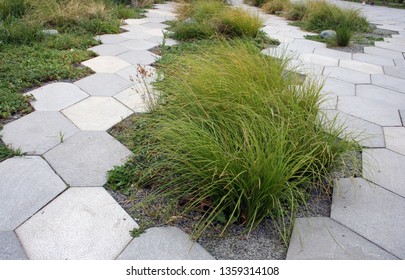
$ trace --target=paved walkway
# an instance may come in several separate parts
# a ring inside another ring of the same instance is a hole
[[[36,99],[32,104],[36,111],[5,126],[1,133],[4,142],[19,148],[28,155],[0,162],[0,259],[209,259],[213,258],[200,246],[192,243],[187,235],[177,228],[151,228],[139,238],[132,239],[128,232],[137,227],[136,223],[102,187],[106,182],[106,172],[115,166],[123,164],[132,153],[105,131],[134,112],[143,112],[147,109],[141,87],[130,79],[137,73],[137,64],[143,65],[153,73],[154,69],[149,66],[156,58],[149,50],[163,41],[162,29],[168,27],[161,22],[174,18],[172,11],[174,4],[169,2],[149,11],[144,19],[127,20],[126,34],[99,36],[103,44],[92,48],[100,56],[82,63],[94,70],[95,74],[74,83],[53,83],[31,92]],[[401,116],[405,119],[405,11],[365,6],[340,1],[338,4],[359,7],[375,23],[380,24],[382,28],[399,31],[399,35],[365,49],[365,54],[352,54],[329,49],[322,43],[305,40],[302,35],[307,34],[278,17],[262,14],[266,24],[263,30],[283,43],[276,50],[268,49],[263,52],[272,56],[285,52],[296,55],[290,66],[308,76],[325,77],[324,95],[329,99],[324,106],[327,115],[347,121],[348,131],[362,130],[370,137],[361,141],[363,147],[363,178],[338,180],[333,199],[331,218],[297,219],[287,259],[405,259],[405,173],[399,172],[405,169],[405,130]],[[257,11],[254,7],[243,7]],[[177,43],[169,39],[168,44]]]

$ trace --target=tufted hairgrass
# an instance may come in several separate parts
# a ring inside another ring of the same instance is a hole
[[[306,194],[314,182],[328,178],[330,169],[337,164],[340,155],[354,147],[353,143],[338,138],[341,131],[331,125],[322,124],[319,117],[320,88],[314,83],[299,84],[295,76],[286,71],[286,61],[264,56],[252,42],[240,40],[228,41],[221,40],[193,48],[188,52],[178,53],[161,65],[164,80],[158,83],[157,87],[162,96],[161,103],[154,112],[139,119],[133,127],[132,146],[135,156],[132,162],[113,176],[115,183],[122,184],[118,178],[120,172],[132,174],[130,186],[153,188],[156,196],[170,197],[187,211],[198,211],[204,214],[196,231],[197,235],[214,221],[225,218],[223,229],[235,222],[245,225],[248,232],[266,217],[278,219],[294,212],[298,204],[305,202]]]

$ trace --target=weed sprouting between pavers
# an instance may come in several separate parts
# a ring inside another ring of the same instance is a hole
[[[330,170],[337,165],[342,154],[357,148],[355,143],[341,137],[342,128],[321,121],[319,106],[321,100],[319,93],[320,89],[314,81],[303,84],[286,70],[286,61],[262,55],[256,45],[247,40],[219,41],[195,44],[184,48],[184,52],[176,51],[164,55],[160,66],[164,79],[155,85],[161,94],[160,101],[154,112],[137,118],[131,130],[127,134],[127,143],[136,155],[126,166],[118,168],[110,174],[110,185],[117,189],[152,188],[153,195],[149,199],[167,197],[176,202],[185,213],[192,210],[202,214],[202,218],[194,231],[197,236],[214,221],[223,221],[223,230],[232,223],[244,224],[247,232],[251,230],[265,218],[270,217],[277,221],[283,221],[282,217],[291,217],[299,204],[304,204],[308,191],[314,186],[313,182],[323,182],[330,179]],[[283,222],[278,225],[283,229]]]

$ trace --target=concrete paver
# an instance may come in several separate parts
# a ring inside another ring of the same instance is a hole
[[[363,177],[401,196],[405,197],[405,175],[402,171],[405,167],[405,156],[394,152],[387,149],[367,149],[363,151],[362,155],[363,165]]]
[[[105,73],[98,73],[87,77],[74,83],[90,95],[95,96],[112,96],[126,88],[132,85],[132,83],[115,74]]]
[[[0,231],[0,260],[26,260],[27,258],[26,254],[19,241],[16,235],[13,231]]]
[[[82,62],[82,64],[90,68],[97,73],[114,73],[127,67],[131,65],[127,62],[114,56],[98,56],[98,57]],[[126,42],[122,43],[120,44],[126,44],[124,43]]]
[[[44,155],[44,158],[69,186],[78,187],[94,187],[103,186],[107,181],[107,172],[115,166],[124,164],[131,154],[129,150],[107,133],[99,131],[81,131],[74,136]]]
[[[405,259],[405,241],[403,233],[405,226],[405,198],[397,195],[365,180],[360,178],[354,179],[339,179],[337,185],[333,198],[331,214],[331,218],[354,231],[390,253],[399,258]]]
[[[398,259],[354,232],[331,219],[326,217],[315,217],[313,218],[304,218],[296,219],[287,255],[287,260],[295,260],[299,259],[308,260],[368,260],[375,259],[379,260],[384,259]]]
[[[27,153],[33,155],[41,155],[70,137],[80,130],[67,118],[59,112],[45,111],[36,111],[25,116],[15,121],[5,125],[3,129],[0,133],[4,142],[16,149],[20,149],[22,153]]]
[[[126,260],[212,260],[213,258],[208,252],[197,243],[190,240],[190,236],[181,230],[175,227],[161,227],[159,228],[149,228],[146,232],[135,238],[133,240],[128,246],[120,255],[117,259]]]
[[[116,202],[103,188],[70,188],[51,203],[17,229],[16,232],[22,243],[30,259],[46,260],[87,259],[114,259],[132,239],[129,232],[138,226],[135,222]]]
[[[73,122],[76,126],[82,130],[88,130],[105,131],[113,126],[133,113],[130,109],[111,97],[91,97],[74,105],[62,111],[65,116]]]
[[[36,111],[58,111],[63,109],[88,97],[88,94],[87,94],[74,84],[68,83],[58,82],[56,83],[49,84],[27,93],[28,95],[32,95],[34,98],[34,100],[30,102]]]
[[[39,210],[63,191],[66,187],[65,183],[58,177],[45,160],[40,157],[25,156],[18,158],[11,158],[0,163],[0,196],[1,200],[0,209],[0,231],[8,231],[13,230]]]

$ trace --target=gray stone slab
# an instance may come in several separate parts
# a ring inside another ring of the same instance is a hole
[[[367,84],[371,82],[370,77],[370,75],[365,73],[352,70],[339,67],[325,67],[323,74],[325,76],[349,82],[356,84]]]
[[[132,32],[146,32],[151,29],[150,28],[143,26],[139,24],[126,24],[128,25],[123,25],[122,24],[121,29]],[[126,23],[131,23],[127,21],[126,21]]]
[[[156,80],[158,76],[156,69],[156,68],[149,66],[142,66],[142,70],[143,71],[139,71],[139,65],[134,65],[117,72],[119,76],[129,81],[131,81],[135,84],[140,83],[150,83]],[[146,70],[147,74],[143,76],[139,74],[141,73],[139,72],[144,72],[143,70]]]
[[[327,217],[316,217],[312,218],[304,218],[296,219],[287,254],[287,260],[375,260],[392,260],[397,258],[349,229],[341,225],[335,221]]]
[[[140,40],[131,40],[120,43],[120,45],[132,50],[147,50],[152,48],[157,45],[148,41],[139,39]]]
[[[405,79],[405,67],[390,66],[386,66],[385,68],[384,66],[384,73],[387,75],[403,79]]]
[[[352,83],[332,78],[328,77],[330,78],[325,79],[322,90],[322,92],[339,96],[346,96],[346,95],[350,96],[354,96],[356,92],[355,91],[355,85]]]
[[[389,42],[391,43],[385,42],[381,42],[377,41],[374,43],[376,47],[382,48],[390,50],[392,50],[400,52],[405,52],[405,45],[397,42]]]
[[[147,40],[152,37],[155,36],[149,33],[137,31],[130,31],[128,32],[122,33],[122,36],[126,38],[128,39],[126,40]]]
[[[130,51],[122,54],[118,56],[120,58],[134,65],[139,65],[137,64],[145,65],[149,65],[155,62],[157,58],[159,58],[160,57],[148,51],[142,50],[140,51]]]
[[[397,59],[404,59],[404,57],[402,53],[397,51],[394,51],[382,48],[374,47],[364,47],[364,53],[369,54],[381,56],[388,58]]]
[[[27,256],[21,244],[16,235],[13,231],[0,231],[0,260],[26,260]]]
[[[344,59],[348,60],[352,59],[352,54],[347,52],[344,52],[327,48],[316,48],[314,51],[315,54],[332,58],[339,59]]]
[[[381,126],[401,126],[401,120],[397,109],[391,106],[364,98],[355,96],[340,96],[338,100],[338,104],[337,108],[341,111],[368,121],[377,124]]]
[[[112,96],[126,88],[131,87],[132,83],[115,74],[105,73],[98,73],[80,80],[74,83],[90,95],[95,96]]]
[[[62,111],[65,116],[73,122],[76,126],[82,130],[105,131],[121,121],[133,113],[130,109],[111,97],[90,97]]]
[[[169,25],[161,23],[151,22],[145,22],[147,23],[142,23],[141,25],[148,28],[155,29],[165,29],[169,27]]]
[[[363,162],[363,176],[367,179],[397,194],[405,197],[405,173],[402,171],[405,170],[405,156],[394,152],[387,149],[365,149],[362,154]]]
[[[121,36],[125,33],[121,34],[107,34],[98,36],[95,38],[99,40],[104,44],[115,44],[123,42],[129,40],[128,38]]]
[[[130,50],[126,48],[117,44],[102,44],[88,49],[99,55],[104,56],[116,56],[127,51],[129,51]]]
[[[35,109],[37,111],[59,111],[88,97],[88,95],[77,86],[73,84],[69,83],[52,83],[39,88],[39,89],[34,90],[27,93],[28,95],[32,95],[35,99],[30,103]]]
[[[130,151],[106,132],[86,131],[81,131],[74,136],[44,155],[44,157],[59,175],[71,186],[103,186],[107,181],[107,171],[111,170],[114,166],[124,164],[128,157],[132,154]]]
[[[99,73],[114,73],[127,67],[131,65],[129,63],[114,56],[99,56],[83,62],[82,63],[82,64],[92,69],[94,72]],[[122,43],[123,44],[126,42]]]
[[[132,241],[118,257],[121,260],[210,260],[214,259],[206,250],[197,243],[190,240],[190,237],[180,229],[173,227],[162,227],[160,228],[151,228]]]
[[[384,133],[386,144],[387,149],[389,149],[405,156],[405,127],[384,127]]]
[[[327,66],[338,66],[340,60],[332,58],[314,54],[301,54],[299,57],[299,58],[303,63],[318,64],[316,65]]]
[[[353,59],[355,60],[373,64],[383,66],[394,66],[394,61],[392,58],[388,58],[381,56],[373,55],[362,53],[354,53],[353,55]]]
[[[132,239],[129,232],[137,226],[135,222],[108,193],[104,188],[69,188],[69,189],[22,225],[16,231],[30,259],[55,260],[75,259],[79,260],[88,259],[114,259]]]
[[[73,135],[80,130],[75,125],[59,112],[38,111],[29,114],[13,122],[6,124],[0,134],[4,142],[16,149],[20,149],[24,153],[39,155],[44,153],[59,144]]]
[[[400,118],[401,116],[402,126],[405,126],[405,110],[399,110]]]
[[[390,89],[405,93],[405,80],[399,78],[393,77],[386,75],[371,75],[372,84]]]
[[[374,85],[356,85],[356,96],[377,102],[381,104],[386,104],[386,105],[396,109],[405,108],[405,94],[404,94]]]
[[[332,125],[338,129],[344,128],[344,132],[342,133],[341,137],[347,137],[354,140],[358,141],[358,143],[364,147],[385,147],[384,135],[382,127],[378,125],[344,113],[336,110],[328,110],[324,112],[324,121],[329,122],[329,125]]]
[[[354,60],[340,60],[339,63],[339,67],[345,68],[369,74],[384,74],[384,72],[382,66],[372,64],[358,61]]]
[[[332,203],[331,218],[344,225],[365,238],[397,257],[403,259],[405,258],[405,198],[402,197],[360,178],[354,179],[339,179],[335,188]]]
[[[0,209],[0,231],[4,231],[13,230],[53,199],[67,187],[55,173],[47,163],[40,157],[21,157],[8,159],[0,163],[0,196],[1,200]]]

